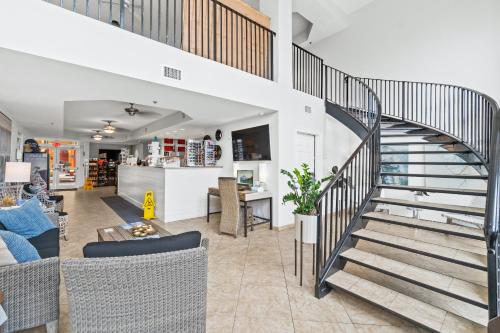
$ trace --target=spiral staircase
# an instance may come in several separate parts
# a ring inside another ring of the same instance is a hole
[[[432,332],[487,332],[497,332],[499,321],[499,245],[498,241],[500,210],[500,115],[498,106],[490,97],[466,88],[442,84],[357,78],[325,65],[321,59],[294,44],[294,88],[325,99],[327,113],[348,127],[360,137],[361,143],[325,189],[316,203],[318,214],[318,233],[316,245],[316,296],[321,298],[333,289],[345,292]],[[319,62],[323,65],[320,73],[306,64]]]

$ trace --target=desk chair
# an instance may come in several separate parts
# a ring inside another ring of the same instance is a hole
[[[220,232],[233,235],[237,237],[238,232],[242,230],[244,221],[244,209],[240,206],[240,202],[238,192],[238,187],[236,182],[236,178],[230,177],[220,177],[218,180],[218,184],[221,202],[221,209]],[[247,212],[247,221],[251,226],[253,223],[253,211],[252,207],[248,207]]]

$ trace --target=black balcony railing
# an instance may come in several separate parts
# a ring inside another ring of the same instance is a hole
[[[293,76],[293,88],[311,95],[321,98],[323,98],[323,68],[324,70],[323,60],[306,50],[295,44],[292,44],[293,70],[292,72]]]
[[[64,8],[116,26],[151,39],[164,43],[267,79],[273,80],[274,66],[273,58],[275,33],[261,24],[232,9],[226,5],[216,0],[44,0]]]

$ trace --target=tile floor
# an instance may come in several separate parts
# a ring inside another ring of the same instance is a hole
[[[207,331],[220,333],[229,332],[355,332],[359,333],[378,332],[388,333],[399,332],[424,332],[410,324],[341,292],[332,292],[319,301],[313,296],[312,251],[310,247],[305,248],[304,286],[300,288],[298,279],[294,274],[294,231],[290,229],[279,232],[270,230],[264,225],[249,234],[248,238],[219,235],[217,215],[212,215],[211,222],[207,224],[205,217],[169,223],[165,227],[173,234],[191,230],[197,230],[210,239],[208,288]],[[65,209],[70,215],[69,241],[61,240],[61,259],[82,256],[82,247],[87,243],[97,240],[96,228],[124,223],[99,197],[113,195],[114,188],[103,188],[90,191],[65,191]],[[61,287],[61,302],[60,333],[70,332],[67,301],[63,281]],[[28,331],[31,332],[45,332],[43,328]]]

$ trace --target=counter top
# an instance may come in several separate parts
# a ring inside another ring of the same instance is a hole
[[[137,166],[123,165],[119,165],[119,167],[139,168],[142,169],[161,169],[165,170],[174,169],[205,169],[220,168],[224,168],[221,166],[212,166],[186,167],[169,167],[165,168],[159,167],[151,167]]]

